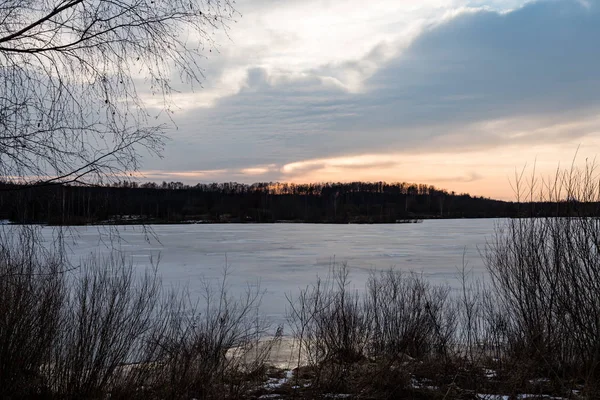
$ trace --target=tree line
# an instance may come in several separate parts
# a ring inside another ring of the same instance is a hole
[[[452,192],[429,185],[402,183],[368,182],[300,184],[268,182],[247,184],[234,182],[187,185],[180,182],[144,183],[121,181],[108,186],[93,186],[66,184],[29,186],[10,183],[0,183],[0,217],[18,223],[45,223],[59,225],[106,223],[252,222],[267,223],[282,221],[320,223],[383,223],[406,222],[429,218],[495,218],[557,214],[568,215],[571,202],[522,204]],[[597,207],[590,207],[587,214],[594,214]]]

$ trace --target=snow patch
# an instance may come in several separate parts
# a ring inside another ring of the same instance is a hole
[[[484,374],[484,376],[488,379],[492,379],[497,377],[497,374],[495,370],[489,369],[487,369],[487,368],[483,370]]]
[[[267,389],[275,389],[279,388],[285,384],[290,380],[291,380],[293,376],[293,372],[292,370],[288,370],[286,371],[285,372],[285,376],[282,378],[270,378],[264,386]]]
[[[567,400],[561,397],[556,397],[548,395],[524,394],[520,394],[515,397],[519,400],[532,399],[537,399],[558,400]],[[486,394],[477,394],[477,399],[482,400],[510,400],[511,396],[506,395]]]

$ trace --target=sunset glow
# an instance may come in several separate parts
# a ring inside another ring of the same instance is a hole
[[[171,139],[161,160],[150,159],[143,166],[142,180],[179,180],[189,183],[220,181],[258,182],[403,181],[434,185],[453,191],[506,199],[514,197],[510,183],[516,171],[535,164],[536,174],[549,175],[561,164],[582,163],[600,153],[600,57],[595,49],[600,32],[600,9],[595,3],[572,0],[510,1],[476,0],[379,1],[366,7],[363,2],[299,1],[280,2],[268,1],[239,1],[238,8],[242,15],[221,40],[221,50],[204,60],[205,86],[191,90],[184,86],[174,94]],[[156,100],[145,95],[145,101],[151,108]]]

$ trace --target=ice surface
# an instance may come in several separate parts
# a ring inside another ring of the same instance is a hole
[[[351,269],[351,286],[362,290],[370,270],[392,268],[421,272],[434,283],[446,283],[458,288],[457,275],[464,253],[470,269],[478,276],[485,276],[485,269],[478,250],[483,250],[487,238],[491,238],[495,225],[503,221],[490,219],[461,219],[457,220],[427,220],[419,224],[332,225],[322,224],[215,224],[159,225],[150,226],[152,234],[146,235],[140,226],[120,226],[116,236],[109,228],[91,226],[70,228],[69,241],[73,262],[92,253],[108,253],[112,248],[132,258],[137,269],[149,265],[151,259],[159,262],[159,272],[167,286],[186,287],[193,293],[200,294],[202,279],[219,279],[226,264],[230,267],[230,291],[241,292],[250,284],[259,284],[265,292],[261,306],[262,312],[276,324],[284,322],[287,303],[286,294],[295,296],[299,290],[314,282],[317,275],[325,277],[332,262],[347,262]],[[43,228],[44,235],[50,239],[55,228]]]

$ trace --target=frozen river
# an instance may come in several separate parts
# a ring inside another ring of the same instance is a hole
[[[229,266],[231,290],[235,292],[258,282],[265,292],[261,310],[276,321],[282,321],[287,305],[285,294],[297,294],[299,290],[314,282],[317,275],[325,277],[332,263],[347,262],[351,269],[351,286],[362,288],[370,270],[392,268],[421,272],[435,283],[446,282],[456,288],[458,269],[462,264],[464,254],[469,266],[476,274],[486,274],[479,252],[483,250],[487,239],[491,239],[496,225],[504,222],[491,219],[463,219],[459,220],[429,220],[416,224],[340,225],[310,224],[232,224],[156,225],[150,227],[156,237],[148,240],[139,227],[127,226],[119,227],[119,242],[113,241],[112,247],[132,258],[137,268],[141,268],[160,258],[159,273],[166,285],[188,288],[192,294],[199,292],[202,278],[215,279],[221,275],[225,264]],[[108,253],[109,249],[99,233],[105,236],[106,228],[90,227],[74,227],[75,239],[71,246],[73,261],[92,253]],[[43,228],[48,236],[52,228]]]

